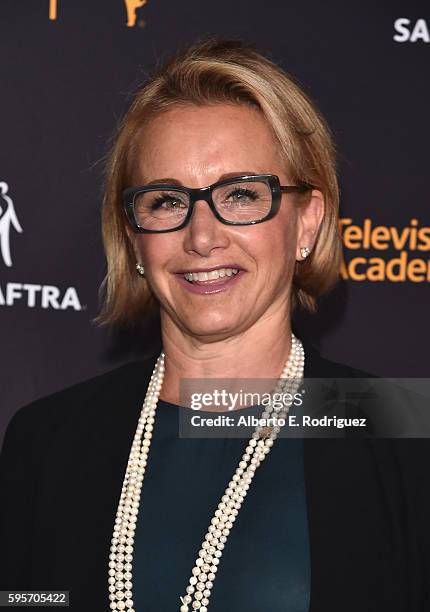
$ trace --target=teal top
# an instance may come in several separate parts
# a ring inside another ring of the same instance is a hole
[[[196,411],[159,400],[148,461],[145,474],[136,532],[133,566],[133,582],[134,608],[136,612],[178,612],[194,565],[212,517],[247,445],[246,438],[179,438],[179,413],[184,410],[196,415]],[[303,461],[303,438],[278,438],[267,456],[258,468],[226,543],[214,582],[208,608],[212,612],[308,612],[310,598],[310,562],[308,524]],[[240,409],[241,415],[251,414],[257,407]],[[217,416],[212,413],[199,410],[198,415]]]

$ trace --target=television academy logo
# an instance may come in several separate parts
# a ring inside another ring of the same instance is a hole
[[[145,24],[144,20],[141,18],[137,22],[137,9],[141,8],[146,4],[147,0],[124,0],[125,7],[127,16],[127,21],[126,23],[127,27],[133,27],[137,24],[142,28]],[[58,14],[58,0],[49,0],[49,19],[53,21],[57,20]]]
[[[75,287],[69,287],[64,291],[54,285],[44,285],[32,283],[8,282],[3,288],[0,284],[0,306],[12,306],[18,301],[23,302],[29,308],[39,307],[45,309],[65,310],[70,308],[79,311],[83,310]],[[17,216],[13,201],[9,194],[9,185],[4,181],[0,181],[0,259],[6,267],[11,268],[12,264],[10,245],[11,232],[14,230],[19,233],[24,233]]]
[[[430,249],[430,226],[422,225],[417,218],[410,219],[409,224],[403,227],[375,224],[371,218],[367,218],[358,223],[351,218],[341,218],[340,222],[345,258],[341,266],[341,277],[345,280],[375,282],[395,282],[430,283],[430,260],[428,256]]]

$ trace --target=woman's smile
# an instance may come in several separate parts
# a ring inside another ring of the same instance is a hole
[[[183,273],[176,273],[176,277],[181,286],[185,288],[189,292],[202,295],[209,295],[226,291],[235,287],[236,285],[246,272],[245,270],[234,267],[222,267],[201,271],[195,271]]]

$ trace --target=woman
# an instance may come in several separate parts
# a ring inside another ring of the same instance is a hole
[[[103,234],[107,257],[106,298],[100,323],[131,323],[158,311],[161,324],[160,343],[146,360],[132,363],[26,406],[11,420],[5,440],[0,475],[3,504],[1,521],[3,589],[69,590],[72,610],[135,610],[141,612],[181,610],[302,611],[425,610],[428,602],[428,530],[424,523],[430,503],[417,469],[423,445],[385,440],[281,438],[279,426],[257,428],[248,441],[232,438],[180,438],[178,420],[193,411],[181,392],[183,379],[221,380],[233,390],[238,379],[280,379],[284,389],[296,392],[302,379],[356,377],[364,374],[326,360],[291,334],[291,314],[297,305],[314,310],[316,298],[336,282],[341,246],[337,228],[338,194],[332,141],[326,124],[304,93],[280,68],[254,50],[235,42],[210,40],[191,47],[165,65],[139,90],[118,132],[108,166],[103,216]],[[249,405],[236,408],[245,415]]]

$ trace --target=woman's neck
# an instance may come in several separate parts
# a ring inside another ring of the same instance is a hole
[[[282,371],[291,351],[291,329],[290,320],[284,317],[281,324],[275,317],[263,322],[259,321],[247,330],[224,339],[205,341],[184,333],[175,326],[168,324],[162,325],[162,339],[165,356],[165,372],[163,384],[160,394],[160,399],[178,404],[184,399],[180,397],[180,379],[232,379],[230,390],[234,388],[234,379],[277,379]]]

